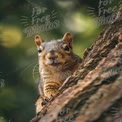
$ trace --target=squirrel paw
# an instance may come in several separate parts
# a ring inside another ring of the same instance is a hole
[[[44,97],[43,102],[41,104],[42,106],[46,105],[46,104],[54,99],[54,97],[51,93],[50,98],[46,97]]]
[[[36,113],[38,113],[42,110],[44,106],[41,105],[43,101],[43,98],[41,97],[40,96],[37,100],[35,106],[36,104]]]
[[[46,104],[54,99],[54,96],[51,94],[49,98],[45,96],[40,96],[37,100],[35,106],[36,104],[36,112],[37,114],[43,109]]]

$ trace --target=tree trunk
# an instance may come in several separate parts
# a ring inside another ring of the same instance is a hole
[[[53,101],[49,102],[38,115],[31,120],[31,122],[122,122],[122,74],[122,19],[122,8],[121,6],[114,21],[111,22],[104,30],[99,36],[97,40],[95,42],[84,54],[84,58],[79,68],[75,73],[75,74],[66,79],[66,80],[63,85],[59,90],[59,94],[55,97]]]

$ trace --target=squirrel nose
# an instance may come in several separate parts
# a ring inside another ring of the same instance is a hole
[[[54,60],[58,57],[56,56],[52,57],[48,57],[49,59]]]
[[[59,57],[56,55],[49,55],[48,58],[49,59],[55,60],[55,59]]]
[[[53,53],[56,51],[52,50],[48,52],[51,54],[55,54]]]
[[[52,50],[52,52],[51,50],[48,54],[48,59],[56,60],[55,59],[59,57],[54,53],[56,52]]]

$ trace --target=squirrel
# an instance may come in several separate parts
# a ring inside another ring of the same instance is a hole
[[[38,35],[35,36],[35,42],[37,47],[38,53],[39,67],[39,71],[40,79],[38,87],[40,96],[37,101],[36,104],[36,113],[39,113],[43,107],[43,101],[51,98],[51,96],[55,96],[58,92],[58,90],[62,85],[66,78],[71,75],[75,72],[79,65],[82,61],[82,59],[73,52],[73,48],[72,43],[73,39],[72,34],[71,35],[68,31],[67,33],[65,33],[62,39],[47,41],[45,41]]]

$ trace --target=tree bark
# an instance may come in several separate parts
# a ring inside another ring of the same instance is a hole
[[[92,46],[84,52],[84,57],[83,61],[77,71],[72,76],[68,77],[62,86],[59,90],[59,94],[55,97],[53,101],[49,102],[38,115],[31,120],[31,122],[121,122],[122,120],[122,65],[122,12],[122,8],[121,6],[119,10],[117,13],[116,17],[103,31]]]

